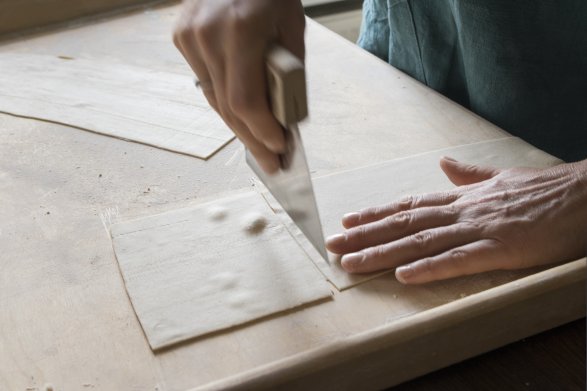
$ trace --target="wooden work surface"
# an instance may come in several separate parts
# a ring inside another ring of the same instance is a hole
[[[46,382],[54,385],[56,390],[99,389],[108,390],[182,390],[214,382],[219,387],[246,385],[252,389],[288,381],[290,386],[345,389],[382,388],[584,316],[584,259],[533,275],[537,270],[514,273],[498,273],[416,287],[402,287],[390,274],[336,295],[336,300],[197,340],[154,354],[149,348],[124,289],[106,227],[109,220],[148,215],[189,205],[203,198],[249,186],[250,173],[238,142],[233,142],[205,161],[60,125],[1,114],[0,119],[0,319],[0,390],[41,389]],[[507,134],[320,27],[310,23],[307,34],[311,122],[302,128],[311,169],[317,175],[456,145],[501,138]],[[170,42],[170,29],[179,12],[178,7],[142,11],[129,16],[3,44],[0,51],[22,51],[76,57],[99,58],[157,69],[187,73],[191,72]],[[330,83],[331,89],[312,90],[313,80]]]

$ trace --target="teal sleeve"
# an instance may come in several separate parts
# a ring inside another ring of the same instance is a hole
[[[513,134],[563,159],[572,161],[587,158],[587,0],[507,0],[365,0],[363,7],[363,22],[358,44],[389,63]]]

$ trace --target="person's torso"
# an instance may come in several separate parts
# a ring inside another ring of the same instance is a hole
[[[519,1],[487,0],[366,0],[364,4],[364,20],[358,44],[391,64],[506,130],[565,160],[587,159],[587,0],[569,0],[562,2],[554,0]]]

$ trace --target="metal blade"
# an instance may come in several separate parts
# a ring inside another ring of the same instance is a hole
[[[329,263],[328,256],[325,245],[323,233],[316,202],[306,158],[297,124],[290,124],[285,131],[287,150],[284,154],[280,156],[282,167],[277,173],[269,175],[260,168],[251,153],[246,150],[246,159],[247,163],[260,179],[324,259]]]

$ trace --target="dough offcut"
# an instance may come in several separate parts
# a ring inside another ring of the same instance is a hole
[[[194,86],[190,75],[161,71],[114,62],[110,59],[62,58],[55,56],[21,53],[1,52],[0,60],[0,112],[69,125],[94,132],[206,159],[235,137],[208,104],[203,96]]]

